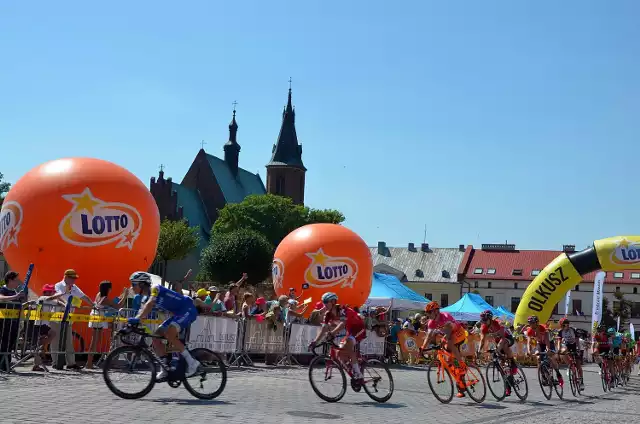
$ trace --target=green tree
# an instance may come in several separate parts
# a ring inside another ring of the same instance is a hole
[[[629,319],[631,315],[631,311],[633,305],[631,301],[627,300],[622,292],[616,291],[614,294],[614,300],[612,306],[607,298],[603,298],[603,307],[602,305],[603,316],[602,323],[608,327],[617,327],[617,317],[620,316],[620,328],[626,328]]]
[[[5,194],[10,190],[11,184],[7,182],[4,181],[4,177],[2,173],[0,173],[0,206],[1,206],[4,200]]]
[[[203,250],[200,261],[201,272],[206,279],[221,284],[225,284],[230,281],[236,281],[244,272],[248,274],[249,283],[257,284],[267,279],[270,274],[274,247],[265,236],[253,230],[245,228],[226,233],[218,233],[213,235],[209,246]]]
[[[164,283],[166,275],[169,260],[182,260],[190,253],[197,248],[200,240],[199,231],[199,227],[189,227],[187,220],[174,221],[166,220],[161,223],[157,254],[157,259],[163,263],[163,273],[162,278]]]
[[[227,233],[246,228],[263,234],[273,246],[277,246],[284,237],[297,228],[311,223],[331,223],[338,224],[344,221],[344,215],[337,210],[319,210],[293,204],[291,198],[268,194],[266,195],[254,195],[246,197],[241,203],[228,204],[220,211],[219,216],[213,227],[213,235]]]

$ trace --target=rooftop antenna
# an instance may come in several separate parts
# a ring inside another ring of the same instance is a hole
[[[426,243],[427,231],[427,226],[425,223],[424,228],[424,232],[423,243]]]

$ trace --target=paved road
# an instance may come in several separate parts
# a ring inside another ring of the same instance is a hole
[[[355,422],[406,423],[422,421],[464,424],[487,423],[600,423],[605,420],[620,424],[640,422],[640,377],[634,376],[628,387],[616,389],[613,393],[602,394],[596,367],[589,367],[585,375],[586,391],[582,397],[575,400],[566,386],[564,402],[552,397],[551,402],[543,398],[533,370],[527,370],[530,386],[530,396],[524,404],[512,398],[499,403],[492,401],[489,393],[484,404],[476,404],[467,399],[454,399],[451,404],[443,405],[436,401],[429,390],[424,370],[393,369],[396,390],[392,398],[387,404],[375,404],[363,393],[352,393],[351,388],[341,402],[334,404],[323,403],[311,390],[305,369],[267,369],[265,368],[231,371],[225,392],[216,401],[200,401],[190,396],[183,388],[171,389],[166,384],[158,385],[144,400],[128,401],[117,398],[106,387],[99,373],[83,372],[79,375],[71,372],[57,372],[47,375],[0,375],[0,390],[3,406],[1,414],[3,423],[86,422],[93,424],[104,424],[159,422],[181,422],[198,423],[223,422],[298,423]]]

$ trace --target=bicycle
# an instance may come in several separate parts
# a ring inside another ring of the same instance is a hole
[[[145,329],[137,326],[128,325],[117,333],[124,345],[112,350],[104,361],[103,377],[107,386],[115,395],[124,399],[139,399],[149,394],[157,382],[165,382],[157,380],[157,366],[168,372],[167,382],[170,387],[176,388],[183,384],[185,388],[190,394],[199,399],[210,400],[219,396],[225,388],[227,379],[227,370],[221,358],[217,353],[204,348],[189,349],[190,353],[201,365],[195,374],[187,378],[185,373],[187,368],[186,361],[178,352],[169,353],[169,365],[165,365],[154,351],[146,342],[147,338],[166,339],[162,336],[150,334]],[[110,375],[110,371],[135,373],[135,371],[146,373],[151,377],[141,390],[131,393],[126,392],[118,388]],[[203,389],[203,383],[209,380],[207,376],[221,375],[221,381],[217,389],[207,393],[201,393],[196,390],[188,378],[198,378],[199,389]]]
[[[450,403],[454,395],[454,391],[453,378],[459,390],[465,390],[474,402],[481,403],[486,399],[486,383],[482,374],[477,366],[472,364],[467,364],[465,374],[460,373],[459,368],[454,366],[452,354],[443,348],[443,346],[433,345],[422,351],[422,356],[427,360],[431,359],[425,354],[429,351],[436,351],[436,358],[431,360],[427,369],[428,383],[430,388],[436,399],[445,404]],[[436,393],[436,386],[444,388],[446,392],[442,397]],[[477,395],[477,390],[481,387],[482,391],[481,395]],[[445,384],[448,378],[449,384]],[[431,376],[435,373],[435,377]]]
[[[555,391],[559,399],[563,399],[563,387],[560,385],[558,380],[555,376],[554,372],[547,354],[547,352],[539,352],[536,354],[539,358],[538,373],[538,380],[543,394],[547,400],[551,400],[553,389]],[[545,387],[549,387],[548,394],[545,391]]]
[[[601,368],[600,373],[603,390],[605,393],[609,390],[613,389],[613,377],[611,371],[610,371],[608,362],[611,358],[611,353],[607,353],[600,356],[601,360]]]
[[[581,394],[583,390],[582,383],[582,379],[579,375],[577,364],[578,358],[576,353],[570,352],[560,353],[560,355],[567,355],[569,364],[568,365],[568,377],[570,384],[570,386],[573,396],[576,397]]]
[[[387,402],[393,394],[394,384],[392,375],[387,365],[383,362],[375,358],[367,359],[362,356],[357,348],[358,363],[363,377],[362,382],[355,379],[350,365],[344,363],[339,354],[343,349],[334,342],[334,338],[330,338],[313,347],[312,351],[315,356],[309,364],[309,378],[313,391],[322,399],[327,402],[337,402],[343,398],[346,393],[347,386],[346,373],[350,378],[350,384],[354,392],[359,392],[363,388],[367,395],[373,400],[380,403]],[[319,382],[330,383],[334,375],[334,370],[337,370],[339,390],[337,395],[333,396],[325,395],[319,388]],[[376,371],[376,367],[381,368],[381,372],[387,375],[389,382],[389,392],[383,396],[378,396],[379,386],[383,379],[380,372]],[[321,370],[321,375],[316,382],[314,377],[314,370]],[[319,355],[316,350],[320,347],[324,349]]]
[[[486,352],[492,354],[492,360],[487,363],[486,370],[486,380],[490,391],[497,401],[502,401],[506,396],[507,388],[512,388],[516,395],[521,401],[525,401],[528,396],[528,383],[523,370],[520,365],[516,363],[518,371],[515,376],[511,372],[511,368],[510,364],[502,365],[507,357],[496,349],[490,349]],[[501,390],[493,388],[491,382],[498,383],[503,382]]]

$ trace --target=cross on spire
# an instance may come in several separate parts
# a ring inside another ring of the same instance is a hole
[[[292,86],[292,78],[290,77],[288,81],[289,83],[289,90],[291,90]]]
[[[208,144],[203,140],[201,142],[201,149],[204,150],[204,145]]]
[[[159,167],[161,173],[162,171],[163,173],[163,171],[165,167],[162,163]]]

